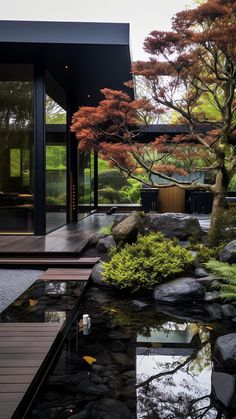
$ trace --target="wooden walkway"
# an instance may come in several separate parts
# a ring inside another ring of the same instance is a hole
[[[0,258],[0,267],[7,266],[11,267],[14,266],[20,267],[25,266],[31,266],[35,267],[42,266],[46,267],[50,266],[51,267],[55,266],[60,267],[89,267],[95,265],[99,261],[99,257],[91,258],[58,258],[32,257],[24,258],[26,257],[17,258],[10,257],[6,258]]]
[[[10,419],[22,399],[43,362],[62,326],[62,323],[0,323],[0,419]]]
[[[43,253],[45,257],[64,257],[74,257],[79,255],[86,246],[90,238],[102,228],[112,223],[114,216],[108,216],[104,214],[94,214],[76,223],[71,223],[50,233],[45,236],[17,235],[0,235],[0,257],[32,255],[39,257],[38,256]]]
[[[69,331],[70,321],[70,314],[65,323],[28,322],[8,323],[0,323],[0,419],[11,419],[17,409],[16,415],[18,419],[18,410],[22,408],[22,403],[25,404],[25,399],[34,385],[35,380],[39,382],[38,377],[44,369],[41,365],[49,362],[44,362],[50,350],[53,351],[52,346],[60,330],[66,325]],[[73,269],[64,268],[48,269],[38,278],[45,281],[88,281],[93,269],[87,269],[82,267]],[[90,263],[94,265],[98,258],[91,258]],[[76,309],[76,303],[70,312],[71,315]],[[81,259],[80,261],[82,266],[85,261]]]
[[[48,269],[38,278],[45,281],[77,281],[75,280],[84,281],[88,281],[92,271],[92,269]]]

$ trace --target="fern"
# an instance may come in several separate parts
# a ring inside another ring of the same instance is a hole
[[[229,265],[228,263],[222,262],[212,259],[205,264],[206,268],[212,272],[217,278],[213,283],[213,285],[220,289],[220,293],[221,297],[225,299],[230,300],[236,305],[236,265]]]

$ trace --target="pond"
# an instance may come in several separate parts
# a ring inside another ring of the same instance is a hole
[[[218,376],[219,367],[214,359],[213,348],[217,336],[235,331],[235,326],[231,321],[211,322],[201,306],[193,305],[185,310],[165,307],[159,305],[150,300],[130,298],[124,295],[92,287],[88,291],[78,312],[78,317],[73,323],[55,363],[37,395],[26,419],[62,419],[66,418],[77,419],[159,419],[172,419],[181,418],[186,419],[203,418],[207,419],[232,418],[236,412],[231,407],[225,408],[222,402],[229,404],[227,389],[222,386]],[[58,301],[65,301],[65,286],[58,284],[57,289],[48,287],[47,298],[54,302],[54,309],[47,310],[47,315],[43,317],[49,321],[61,321],[64,311]],[[81,319],[86,312],[91,318],[91,328],[83,326]],[[31,299],[37,299],[36,295]]]

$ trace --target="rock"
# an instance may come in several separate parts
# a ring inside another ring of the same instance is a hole
[[[210,315],[213,320],[223,319],[222,318],[222,314],[221,305],[216,303],[214,303],[208,306],[207,307],[207,311]]]
[[[142,301],[138,300],[132,300],[132,304],[136,306],[134,307],[138,307],[136,308],[141,310],[144,309],[148,307],[148,304]]]
[[[68,417],[71,419],[89,419],[89,412],[87,410],[83,410],[71,416]]]
[[[203,235],[203,231],[198,220],[190,216],[178,213],[167,213],[163,214],[153,214],[149,215],[148,220],[148,225],[150,230],[162,232],[166,237],[171,238],[175,237],[181,240],[185,240],[193,234],[197,234],[201,237]]]
[[[103,238],[100,238],[98,241],[97,246],[96,246],[99,252],[108,252],[112,247],[116,247],[116,244],[114,239],[112,235],[109,235]]]
[[[227,262],[231,264],[234,263],[236,263],[236,240],[233,240],[227,244],[221,252],[219,256],[220,261],[225,262]]]
[[[236,307],[231,304],[225,304],[221,306],[222,314],[223,312],[223,317],[226,319],[231,319],[235,317],[236,315]]]
[[[100,286],[108,286],[108,284],[103,281],[102,274],[103,269],[102,264],[102,262],[98,262],[100,263],[95,264],[92,271],[91,277],[93,284]]]
[[[189,277],[183,277],[173,280],[169,281],[159,285],[155,287],[154,292],[154,299],[164,303],[171,304],[183,304],[191,302],[204,300],[205,289],[195,278]]]
[[[206,292],[205,294],[204,301],[210,303],[212,303],[218,301],[220,297],[220,295],[218,291],[214,291],[210,292]]]
[[[128,355],[125,353],[117,353],[111,352],[111,357],[112,355],[113,360],[123,367],[130,367],[132,364],[132,362]]]
[[[125,386],[127,387],[123,387],[123,388],[120,392],[120,394],[123,398],[128,399],[136,399],[136,390],[134,386]]]
[[[113,341],[110,346],[112,352],[121,352],[126,350],[127,346],[125,343],[120,340],[115,340],[117,341]]]
[[[212,385],[215,397],[218,400],[227,408],[231,407],[231,409],[236,407],[235,390],[235,381],[236,381],[234,376],[223,372],[217,372],[213,371],[212,374]]]
[[[138,233],[144,234],[145,230],[143,221],[139,215],[137,214],[139,213],[134,212],[119,223],[114,227],[113,226],[112,232],[115,242],[125,241],[129,243],[130,243],[134,242],[137,238]]]
[[[130,411],[126,405],[126,404],[118,400],[112,399],[104,399],[99,402],[95,403],[94,403],[92,408],[90,414],[91,419],[132,419],[132,416]]]
[[[100,239],[104,238],[105,237],[107,236],[103,233],[98,232],[93,234],[92,234],[89,239],[87,246],[88,248],[95,247]]]
[[[231,334],[224,335],[217,338],[215,344],[215,357],[218,362],[222,365],[223,369],[228,370],[231,372],[235,372],[236,370],[236,333],[229,333]]]
[[[108,210],[106,214],[109,215],[111,215],[115,213],[118,209],[118,207],[116,206],[114,206]]]
[[[208,275],[208,274],[206,270],[202,268],[196,268],[194,272],[195,275],[200,278],[203,277],[209,276]]]
[[[209,276],[200,277],[202,278],[197,278],[198,282],[204,286],[207,290],[211,290],[213,286],[212,285],[213,281],[216,281],[218,278],[216,276],[212,275],[207,275]]]
[[[91,379],[89,378],[81,380],[77,385],[76,385],[72,387],[68,387],[71,392],[78,393],[76,392],[84,393],[100,397],[104,396],[107,392],[108,394],[109,389],[106,385],[102,384],[97,384],[93,383]]]

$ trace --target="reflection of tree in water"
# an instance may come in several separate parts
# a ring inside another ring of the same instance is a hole
[[[172,419],[180,418],[187,419],[198,419],[202,418],[209,419],[221,418],[212,404],[210,394],[211,390],[208,392],[201,380],[200,373],[210,369],[211,365],[211,347],[208,339],[202,342],[201,347],[194,349],[188,357],[172,356],[173,361],[165,363],[165,359],[160,355],[151,357],[154,364],[153,369],[158,369],[157,373],[150,376],[141,375],[136,387],[138,390],[138,403],[139,419],[155,419],[159,418]],[[206,337],[206,333],[202,328],[202,336]]]

